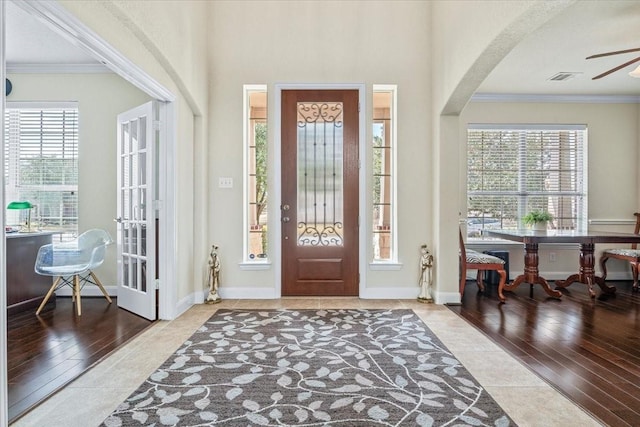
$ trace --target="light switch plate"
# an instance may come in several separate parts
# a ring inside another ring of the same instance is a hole
[[[233,178],[229,177],[219,177],[219,188],[233,188]]]

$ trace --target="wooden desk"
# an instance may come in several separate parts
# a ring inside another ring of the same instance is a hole
[[[640,243],[640,236],[632,233],[622,233],[595,231],[588,231],[582,232],[565,230],[543,231],[536,231],[525,229],[518,230],[483,230],[487,235],[524,243],[525,247],[524,266],[524,274],[520,275],[510,285],[505,285],[504,290],[512,290],[518,287],[522,282],[541,285],[548,295],[555,298],[559,298],[563,295],[560,291],[551,289],[547,281],[539,275],[538,262],[538,243],[578,243],[580,247],[580,268],[578,273],[570,276],[565,280],[559,280],[555,282],[557,288],[564,288],[575,282],[587,284],[591,298],[596,297],[593,288],[594,283],[598,284],[604,293],[614,293],[617,288],[607,285],[603,279],[595,275],[595,261],[594,252],[596,243]]]
[[[43,245],[52,243],[53,232],[34,232],[32,233],[10,233],[6,235],[6,276],[7,314],[12,314],[25,311],[33,308],[34,312],[43,299],[52,284],[52,277],[38,275],[34,270],[35,262],[39,248]],[[55,299],[52,295],[53,302],[55,306]]]

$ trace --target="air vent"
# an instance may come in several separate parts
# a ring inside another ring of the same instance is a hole
[[[583,73],[580,72],[560,72],[556,74],[547,79],[550,81],[566,81],[576,77],[577,76]]]

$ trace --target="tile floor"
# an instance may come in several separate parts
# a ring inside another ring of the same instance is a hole
[[[581,427],[602,425],[561,395],[458,316],[443,306],[419,303],[413,300],[363,300],[355,298],[285,298],[277,300],[226,300],[216,305],[197,305],[175,320],[158,322],[69,385],[14,423],[11,427],[97,427],[123,401],[207,319],[219,308],[292,308],[297,309],[330,308],[382,308],[413,309],[438,337],[503,408],[519,426],[581,426]]]

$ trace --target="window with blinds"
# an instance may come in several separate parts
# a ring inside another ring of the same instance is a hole
[[[547,211],[554,217],[547,227],[552,229],[583,230],[587,228],[587,175],[586,158],[587,128],[582,125],[504,125],[469,125],[467,138],[467,237],[479,237],[485,228],[496,228],[511,229],[523,227],[522,218],[530,211]]]
[[[16,104],[8,103],[5,112],[5,196],[6,202],[27,200],[35,206],[31,212],[32,226],[41,230],[61,231],[65,237],[77,236],[78,222],[78,111],[77,103]],[[7,225],[22,223],[25,213],[18,211],[7,211]]]

